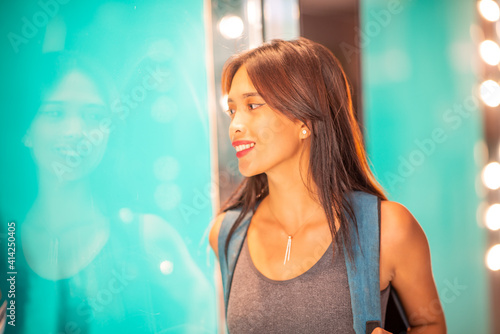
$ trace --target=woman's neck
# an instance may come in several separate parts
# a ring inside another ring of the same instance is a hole
[[[83,221],[90,223],[88,220],[99,214],[98,209],[94,203],[88,179],[83,179],[72,181],[66,181],[62,182],[55,177],[39,174],[39,187],[37,197],[28,215],[27,220],[32,223],[37,224],[42,224],[45,229],[53,231],[58,231],[69,228],[75,227]]]
[[[269,195],[266,196],[267,204],[272,212],[279,220],[281,224],[287,227],[288,231],[294,231],[303,225],[305,221],[313,222],[324,217],[324,211],[318,208],[321,206],[318,198],[316,185],[311,179],[310,191],[304,183],[307,179],[306,175],[301,175],[297,168],[294,173],[293,169],[288,169],[288,171],[279,173],[278,172],[266,173],[269,187]]]

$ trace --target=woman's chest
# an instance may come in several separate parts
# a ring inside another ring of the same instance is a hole
[[[265,276],[253,265],[246,239],[237,262],[231,286],[228,305],[228,325],[231,333],[260,333],[264,332],[283,333],[330,333],[335,332],[352,333],[352,315],[347,272],[342,254],[332,263],[330,255],[333,247],[327,247],[326,254],[316,263],[304,273],[289,279],[279,280],[274,280]]]
[[[314,266],[325,253],[332,242],[330,231],[326,225],[326,229],[310,229],[305,231],[300,235],[296,235],[289,240],[286,234],[271,228],[266,231],[250,226],[246,235],[250,255],[249,259],[261,274],[273,280],[287,280],[301,275]],[[333,258],[333,252],[329,255]]]
[[[332,241],[332,233],[327,223],[314,225],[309,228],[303,230],[300,235],[296,235],[289,241],[287,235],[281,230],[271,226],[264,226],[252,221],[247,230],[246,240],[249,253],[249,259],[255,268],[264,276],[272,280],[281,281],[290,279],[301,276],[315,266],[324,255],[330,262],[333,260],[335,247],[328,249]],[[389,256],[383,249],[381,244],[380,261],[379,260],[380,279],[380,290],[382,291],[389,285],[392,275]],[[340,228],[337,226],[337,234]],[[341,258],[344,260],[344,253]],[[325,254],[328,250],[329,254]]]

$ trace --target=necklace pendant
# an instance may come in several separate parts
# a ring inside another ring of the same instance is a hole
[[[284,264],[285,266],[286,262],[287,260],[288,262],[290,258],[291,246],[292,236],[289,236],[288,239],[286,251],[285,255]]]

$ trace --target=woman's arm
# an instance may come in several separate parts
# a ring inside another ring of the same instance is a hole
[[[397,202],[381,201],[381,260],[386,264],[385,268],[390,270],[391,284],[397,291],[409,320],[411,328],[409,333],[429,334],[434,333],[439,334],[446,333],[446,322],[432,273],[430,250],[426,236],[420,225],[407,208]]]

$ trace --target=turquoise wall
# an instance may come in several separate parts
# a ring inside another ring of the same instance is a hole
[[[2,3],[0,13],[1,31],[0,94],[2,102],[0,117],[0,189],[1,301],[15,302],[15,327],[7,324],[7,333],[216,333],[216,299],[213,280],[214,267],[206,232],[212,213],[205,30],[203,0],[94,1],[43,0]],[[15,259],[7,269],[8,223],[15,226]],[[15,285],[7,284],[5,275],[14,275]]]
[[[473,93],[478,79],[473,70],[476,52],[469,34],[470,25],[475,21],[476,10],[474,1],[426,1],[362,1],[360,25],[365,127],[368,152],[377,177],[388,192],[390,200],[402,203],[410,210],[426,232],[431,249],[433,270],[450,333],[489,333],[489,319],[488,282],[484,261],[486,233],[477,223],[476,210],[481,198],[476,194],[475,183],[480,167],[474,160],[475,144],[482,139],[481,109]]]

